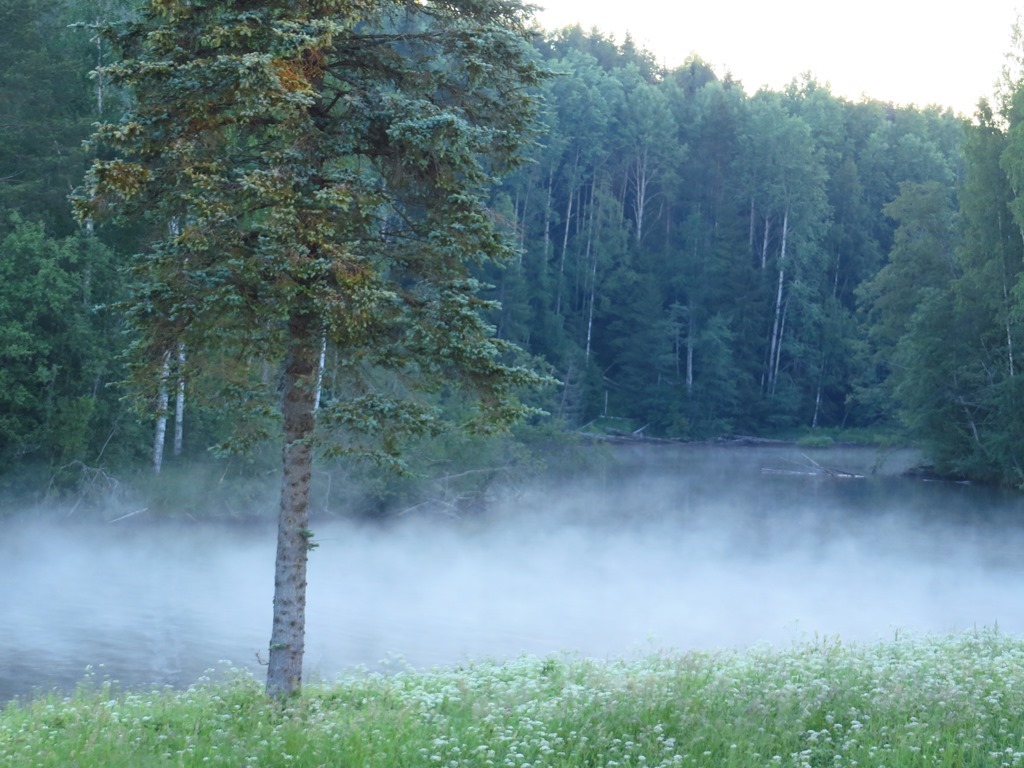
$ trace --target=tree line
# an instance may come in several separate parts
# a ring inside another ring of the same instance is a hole
[[[780,92],[764,90],[749,95],[727,74],[721,78],[698,58],[666,72],[646,52],[576,27],[545,35],[536,47],[557,76],[546,84],[543,130],[528,167],[503,185],[499,200],[522,249],[521,261],[492,278],[502,305],[498,331],[552,362],[563,385],[551,409],[567,424],[583,425],[603,416],[623,417],[650,434],[695,439],[730,433],[789,434],[802,430],[902,428],[925,448],[940,473],[1021,486],[1021,382],[1014,349],[1024,315],[1021,253],[1024,209],[1017,195],[1024,178],[1024,92],[1019,61],[1010,56],[995,103],[982,99],[970,120],[947,109],[840,99],[807,74]]]
[[[544,131],[528,168],[503,186],[503,202],[524,249],[521,263],[494,278],[503,304],[498,330],[552,361],[564,383],[557,412],[570,423],[587,421],[605,413],[630,418],[660,435],[702,437],[735,431],[760,433],[794,427],[847,427],[871,425],[895,415],[896,402],[880,392],[888,378],[869,331],[885,319],[869,316],[873,305],[865,292],[893,250],[898,225],[887,205],[920,186],[934,184],[948,192],[951,206],[964,171],[964,123],[949,111],[842,100],[808,76],[796,79],[784,92],[760,91],[750,96],[730,76],[719,77],[698,58],[673,71],[660,70],[645,53],[577,28],[560,31],[539,42],[539,52],[557,74],[545,88]]]
[[[697,57],[669,71],[633,43],[576,27],[534,34],[533,57],[550,75],[534,88],[541,105],[535,132],[514,172],[492,184],[489,219],[516,248],[513,259],[475,268],[487,302],[477,306],[501,341],[513,344],[560,382],[530,397],[561,430],[582,430],[601,418],[615,418],[644,434],[694,440],[735,432],[772,435],[802,430],[906,428],[943,472],[1011,485],[1024,484],[1020,466],[1024,414],[1017,346],[1024,317],[1024,206],[1017,194],[1024,179],[1024,77],[1012,56],[999,94],[968,119],[946,109],[841,99],[810,76],[797,77],[785,90],[749,93],[727,73],[717,73]],[[11,0],[0,13],[0,464],[6,484],[75,484],[89,470],[145,465],[153,460],[155,405],[173,420],[176,390],[189,370],[185,438],[174,449],[197,454],[239,440],[237,419],[199,368],[228,370],[228,359],[181,359],[168,330],[166,374],[154,366],[145,410],[125,399],[128,348],[141,342],[118,307],[141,277],[123,270],[128,258],[175,224],[173,215],[118,225],[75,220],[67,197],[82,186],[89,165],[106,147],[86,143],[96,122],[115,123],[134,108],[131,92],[98,73],[114,56],[96,25],[132,13],[132,4],[115,0]],[[326,344],[319,397],[337,403],[349,395],[351,363]],[[464,403],[443,390],[436,395],[439,407],[458,411]],[[276,372],[246,372],[273,390]]]

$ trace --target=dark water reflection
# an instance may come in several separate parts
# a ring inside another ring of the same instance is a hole
[[[687,648],[786,643],[820,633],[867,641],[899,631],[944,632],[997,623],[1008,632],[1024,631],[1017,605],[1024,583],[1019,554],[1024,543],[1024,495],[975,487],[913,480],[898,476],[915,458],[907,452],[683,447],[622,450],[590,475],[518,495],[486,519],[404,518],[386,526],[360,527],[338,522],[320,524],[310,574],[307,676],[329,678],[355,666],[375,667],[390,656],[418,666],[456,663],[468,658],[571,651],[600,656],[632,654],[656,647]],[[273,550],[273,529],[206,524],[50,525],[7,521],[0,532],[0,702],[38,690],[73,688],[91,666],[97,678],[113,678],[126,685],[186,685],[223,660],[254,669],[269,635]],[[811,472],[817,465],[867,476],[856,479]]]

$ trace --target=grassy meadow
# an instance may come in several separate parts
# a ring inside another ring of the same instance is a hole
[[[187,690],[118,691],[117,683],[84,682],[73,696],[39,695],[26,702],[10,702],[0,712],[0,767],[43,766],[106,768],[159,766],[453,768],[457,766],[527,768],[592,766],[605,768],[689,766],[866,766],[892,768],[908,766],[1012,766],[1024,764],[1024,639],[987,630],[947,636],[901,637],[875,644],[847,645],[829,638],[782,648],[656,654],[632,660],[594,660],[572,657],[524,658],[502,663],[483,662],[436,670],[356,675],[331,684],[307,685],[302,696],[282,705],[264,699],[260,682],[241,672],[202,680]]]

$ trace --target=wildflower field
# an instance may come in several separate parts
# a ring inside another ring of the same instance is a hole
[[[354,676],[328,685],[308,685],[301,696],[282,705],[265,699],[259,681],[239,672],[222,681],[204,680],[187,690],[118,691],[116,683],[83,684],[73,696],[40,695],[25,703],[9,702],[0,713],[0,766],[121,767],[171,766],[448,767],[503,767],[810,766],[935,767],[1024,765],[1024,639],[986,630],[940,637],[904,637],[874,644],[845,645],[837,640],[817,640],[784,648],[656,654],[633,660],[592,660],[569,656],[474,663],[452,668]]]

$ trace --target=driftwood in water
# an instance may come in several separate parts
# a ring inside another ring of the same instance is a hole
[[[857,479],[864,478],[865,475],[824,466],[804,454],[800,454],[806,463],[786,459],[786,461],[795,465],[801,469],[778,469],[766,467],[761,468],[763,474],[814,476],[825,476],[835,478],[852,478]]]

